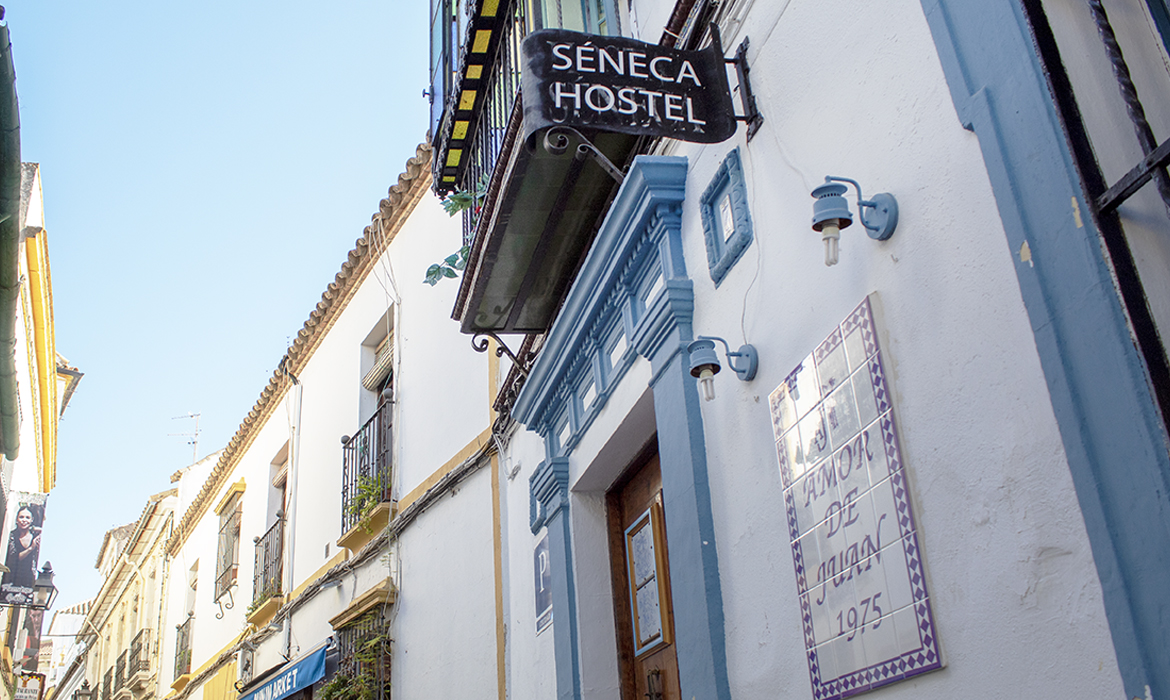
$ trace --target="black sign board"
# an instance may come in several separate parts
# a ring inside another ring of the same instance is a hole
[[[658,136],[703,143],[714,143],[726,140],[735,133],[736,121],[723,57],[715,46],[699,51],[680,51],[621,37],[608,37],[548,28],[531,33],[523,42],[524,61],[523,88],[525,137],[543,128],[561,125],[621,133]]]

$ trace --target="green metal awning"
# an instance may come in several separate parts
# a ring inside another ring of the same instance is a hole
[[[491,217],[473,251],[454,314],[464,333],[526,333],[548,330],[562,298],[603,217],[606,205],[619,184],[596,161],[578,152],[575,138],[562,155],[551,153],[544,146],[544,129],[522,141],[517,138],[508,159],[495,205],[491,207]],[[623,164],[634,149],[638,137],[615,133],[585,133],[595,147],[614,163]]]

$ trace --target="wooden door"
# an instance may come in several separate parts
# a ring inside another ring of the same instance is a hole
[[[655,443],[654,449],[635,462],[634,466],[607,495],[607,499],[617,641],[623,698],[627,700],[681,700],[678,675],[678,666],[673,639],[673,621],[660,466]]]

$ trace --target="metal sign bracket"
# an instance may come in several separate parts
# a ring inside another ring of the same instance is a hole
[[[724,58],[725,64],[734,65],[738,81],[738,87],[743,113],[734,115],[735,120],[747,123],[747,141],[750,142],[762,124],[764,119],[757,106],[749,79],[750,69],[748,65],[746,56],[750,38],[745,37],[738,47],[734,58]],[[721,37],[717,24],[713,23],[710,26],[711,39],[719,54],[723,55]]]

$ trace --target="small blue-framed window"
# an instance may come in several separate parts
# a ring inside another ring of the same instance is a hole
[[[717,287],[753,240],[753,234],[739,149],[735,148],[728,154],[700,199],[700,209],[706,244],[710,274]]]

